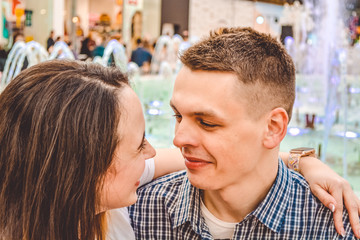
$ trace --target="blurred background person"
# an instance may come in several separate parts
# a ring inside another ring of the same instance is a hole
[[[81,54],[85,55],[83,60],[90,59],[88,58],[92,59],[93,57],[92,52],[95,48],[96,44],[93,38],[93,34],[91,31],[88,36],[81,42],[80,54]]]
[[[50,33],[50,34],[47,40],[47,46],[46,48],[48,52],[51,52],[50,46],[51,47],[55,44],[54,37],[54,33],[53,29]]]
[[[131,61],[136,63],[139,66],[143,73],[148,73],[150,70],[150,65],[152,57],[151,53],[146,49],[145,49],[142,41],[139,37],[136,41],[137,47],[136,49],[132,51],[131,56]]]

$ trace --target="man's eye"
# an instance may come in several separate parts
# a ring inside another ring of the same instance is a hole
[[[178,122],[180,122],[182,117],[180,114],[174,114],[173,117],[175,117]]]
[[[206,122],[202,120],[199,120],[200,124],[205,127],[209,128],[213,128],[218,126],[219,125],[213,124],[211,124]]]

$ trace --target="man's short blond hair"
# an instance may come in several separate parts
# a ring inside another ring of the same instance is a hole
[[[279,41],[267,34],[261,33],[249,28],[221,28],[210,33],[210,36],[193,45],[179,57],[183,64],[187,67],[194,71],[198,70],[207,71],[229,72],[236,74],[242,86],[246,88],[246,97],[249,113],[254,116],[261,116],[266,111],[271,110],[277,107],[281,107],[286,110],[290,120],[295,96],[295,68],[291,58]]]

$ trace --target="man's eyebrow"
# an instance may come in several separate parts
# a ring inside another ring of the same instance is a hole
[[[218,118],[219,120],[223,120],[223,118],[210,109],[208,109],[208,110],[196,112],[191,113],[191,116],[200,116],[205,117]],[[178,111],[172,102],[170,100],[170,105],[172,109],[176,112],[178,112]]]
[[[171,108],[175,111],[178,112],[176,108],[170,99],[170,103],[169,103]]]
[[[145,138],[145,133],[144,131],[143,136],[141,142],[138,148],[139,151],[143,146],[143,145]]]
[[[212,117],[216,117],[219,118],[219,116],[212,111],[207,111],[203,112],[197,112],[193,113],[193,115],[198,116]]]

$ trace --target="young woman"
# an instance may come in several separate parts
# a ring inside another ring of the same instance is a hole
[[[54,240],[67,239],[95,239],[100,240],[106,238],[106,212],[111,209],[121,208],[133,204],[137,198],[136,191],[142,175],[147,175],[145,182],[163,174],[183,168],[181,156],[175,149],[160,151],[155,163],[149,160],[144,174],[145,160],[155,156],[155,151],[145,138],[145,124],[140,102],[133,90],[129,86],[127,78],[117,69],[104,67],[94,64],[71,61],[49,61],[34,66],[24,71],[13,80],[0,95],[0,239],[20,239],[33,240],[50,239]],[[316,182],[327,191],[332,191],[326,184],[330,181],[337,183],[341,179],[325,167],[321,167],[333,177],[323,177],[306,169],[306,165],[318,166],[309,162],[302,168],[309,174],[308,181]],[[324,200],[326,205],[342,202],[342,195],[354,199],[353,192],[348,190],[346,184],[335,192],[338,198],[336,200],[323,193],[318,196]],[[128,231],[127,224],[119,226],[120,232]],[[353,216],[357,215],[358,207],[352,209]],[[352,205],[358,202],[347,200]],[[111,228],[116,228],[117,224],[111,224]],[[171,158],[170,164],[165,161]]]

